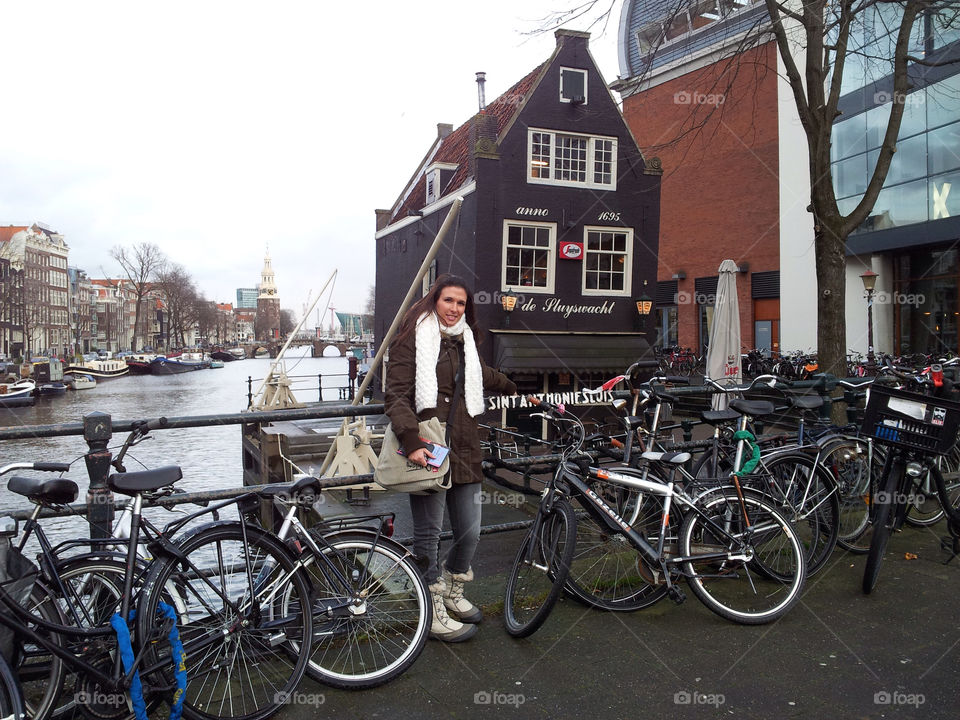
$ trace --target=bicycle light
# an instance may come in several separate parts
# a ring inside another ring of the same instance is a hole
[[[389,538],[393,536],[394,532],[394,519],[391,515],[383,518],[381,522],[381,531],[384,536]]]
[[[913,461],[906,464],[905,470],[907,475],[913,478],[919,477],[923,474],[924,470],[922,464],[918,462]]]

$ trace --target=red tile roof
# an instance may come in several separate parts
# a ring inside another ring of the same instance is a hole
[[[471,179],[471,161],[472,143],[476,143],[475,127],[478,116],[484,114],[495,118],[498,141],[505,129],[521,108],[525,99],[536,85],[546,63],[535,68],[522,79],[495,100],[488,104],[484,111],[474,116],[442,140],[438,149],[431,162],[456,164],[458,168],[446,186],[440,189],[440,197],[449,196]],[[410,192],[397,209],[391,219],[391,223],[423,208],[426,203],[426,178],[421,174]]]
[[[4,226],[0,228],[0,243],[8,241],[12,239],[12,236],[18,232],[27,230],[28,226]]]

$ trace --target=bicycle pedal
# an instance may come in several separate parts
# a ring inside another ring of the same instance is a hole
[[[668,589],[668,595],[672,601],[679,605],[685,602],[686,598],[685,592],[677,585],[671,585]]]

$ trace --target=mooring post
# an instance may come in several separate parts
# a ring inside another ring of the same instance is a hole
[[[89,479],[89,487],[87,497],[87,512],[91,538],[105,538],[110,536],[114,514],[113,507],[113,496],[107,482],[111,466],[112,454],[107,446],[112,436],[112,422],[110,414],[94,411],[83,417],[84,438],[88,445],[90,451],[84,456]]]

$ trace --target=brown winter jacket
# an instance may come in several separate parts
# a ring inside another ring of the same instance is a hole
[[[409,453],[426,445],[419,439],[418,422],[436,416],[443,422],[447,422],[459,361],[458,346],[462,345],[462,335],[451,338],[442,334],[436,371],[437,375],[438,395],[436,408],[425,408],[418,416],[415,411],[416,357],[414,332],[390,344],[385,397],[385,411],[404,450]],[[460,484],[482,481],[480,466],[482,458],[477,419],[470,417],[461,394],[449,432],[450,439],[452,482]],[[516,385],[501,373],[488,367],[481,358],[483,388],[485,394],[493,393],[516,394]]]

